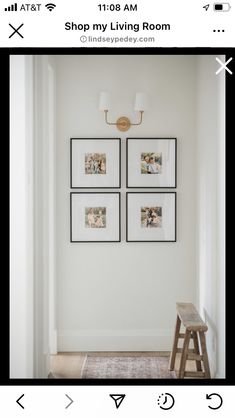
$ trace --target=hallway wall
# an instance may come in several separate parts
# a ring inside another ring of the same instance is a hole
[[[167,350],[171,348],[173,330],[175,323],[175,301],[196,302],[196,280],[195,235],[196,213],[195,182],[195,136],[196,122],[195,79],[196,75],[195,56],[81,56],[57,56],[57,102],[56,209],[56,254],[58,297],[57,302],[58,324],[58,351],[121,350]],[[126,136],[177,137],[178,146],[177,229],[177,243],[125,243],[125,140]],[[70,179],[70,156],[69,149],[70,137],[103,137],[122,137],[122,243],[70,243],[69,231],[70,227],[70,209],[69,205]],[[110,119],[115,120],[123,114],[134,120],[138,117],[133,110],[135,91],[145,91],[150,97],[150,109],[145,112],[143,124],[138,127],[133,127],[126,134],[122,134],[113,127],[105,125],[103,113],[98,110],[98,101],[99,91],[109,90],[113,98]]]
[[[34,312],[34,301],[33,294],[34,290],[33,273],[33,253],[34,249],[33,234],[33,144],[32,140],[33,130],[33,57],[16,55],[10,58],[10,378],[32,378],[34,371],[34,332],[33,328]]]
[[[49,355],[55,353],[57,349],[56,320],[56,309],[55,272],[56,268],[55,261],[55,245],[56,241],[55,228],[55,157],[56,153],[55,140],[55,116],[54,101],[55,91],[54,87],[55,81],[55,69],[53,57],[47,55],[37,56],[34,57],[35,69],[35,107],[34,154],[34,167],[35,171],[34,192],[35,205],[34,218],[34,245],[35,249],[34,256],[34,331],[35,351],[34,349],[35,376],[40,378],[48,375],[49,371]]]
[[[218,377],[225,377],[225,99],[224,95],[225,77],[223,70],[218,76],[214,75],[219,66],[214,56],[198,56],[197,75],[197,159],[196,172],[198,173],[197,179],[197,278],[199,289],[198,299],[200,311],[208,326],[207,343],[212,374]],[[224,57],[220,56],[221,60],[224,61]]]

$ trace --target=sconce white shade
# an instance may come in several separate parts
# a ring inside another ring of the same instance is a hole
[[[134,110],[137,111],[145,111],[148,107],[147,98],[146,94],[139,92],[137,92],[135,97],[135,101]]]
[[[107,92],[102,92],[100,93],[99,102],[99,110],[103,111],[105,110],[109,110],[110,106],[110,94]]]

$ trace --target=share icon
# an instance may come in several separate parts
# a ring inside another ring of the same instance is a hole
[[[115,402],[116,408],[118,409],[124,399],[126,395],[124,394],[125,395],[121,394],[110,394],[110,396]]]

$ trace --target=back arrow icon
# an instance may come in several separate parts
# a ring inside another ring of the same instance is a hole
[[[19,402],[24,396],[24,394],[22,394],[16,401],[17,404],[23,409],[24,409],[24,406]]]
[[[70,401],[70,403],[64,408],[66,409],[74,402],[66,393],[65,395]]]
[[[210,409],[215,410],[219,409],[222,405],[223,404],[223,400],[221,396],[217,393],[213,393],[209,395],[209,394],[206,395],[206,399],[211,400],[213,396],[217,396],[220,400],[220,402],[218,406],[214,407],[213,407],[209,405],[208,406]]]

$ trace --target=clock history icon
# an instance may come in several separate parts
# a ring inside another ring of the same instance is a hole
[[[175,404],[175,400],[173,396],[169,393],[161,393],[163,394],[159,395],[158,400],[157,402],[159,407],[164,410],[169,410],[169,409],[173,408],[174,404]]]

